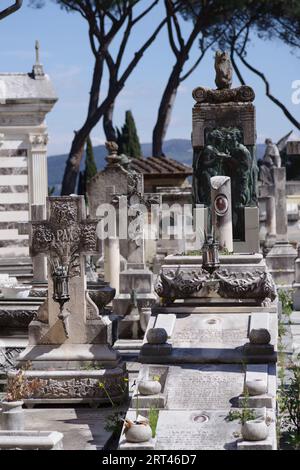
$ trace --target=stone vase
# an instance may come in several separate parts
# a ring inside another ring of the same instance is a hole
[[[242,431],[241,429],[243,439],[247,441],[261,441],[266,439],[267,438],[269,434],[269,430],[265,420],[266,419],[260,418],[252,420],[250,420],[245,422],[242,426]]]
[[[265,381],[264,381],[261,379],[254,379],[256,380],[252,380],[246,381],[246,389],[250,396],[255,396],[262,395],[267,393],[267,387]]]
[[[137,421],[132,422],[130,421],[125,428],[125,437],[127,442],[134,443],[146,442],[150,440],[152,437],[152,430],[149,424],[148,425],[148,420],[144,420],[146,421],[137,422]]]
[[[159,381],[151,380],[143,380],[139,382],[138,386],[138,390],[141,395],[149,396],[152,395],[156,395],[160,393],[161,391],[161,385]]]
[[[17,401],[11,402],[3,401],[2,404],[1,425],[3,430],[20,431],[24,430],[24,411],[22,407],[24,403],[23,401]]]

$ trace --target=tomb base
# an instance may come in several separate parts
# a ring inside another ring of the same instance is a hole
[[[297,252],[291,244],[287,242],[277,242],[272,248],[268,254],[266,258],[266,263],[268,267],[269,271],[272,276],[277,287],[287,288],[291,288],[295,280],[295,260],[297,257]]]
[[[40,404],[63,403],[67,404],[74,403],[86,403],[93,405],[108,403],[113,404],[122,402],[126,399],[128,391],[127,380],[127,374],[124,363],[116,357],[116,353],[102,346],[90,346],[89,351],[86,345],[72,345],[71,349],[62,347],[47,349],[47,346],[37,346],[28,348],[20,355],[19,367],[29,362],[31,368],[25,371],[26,380],[31,381],[35,379],[41,379],[41,384],[30,398],[24,398],[25,404],[31,406]],[[16,372],[11,370],[8,374],[8,383]]]

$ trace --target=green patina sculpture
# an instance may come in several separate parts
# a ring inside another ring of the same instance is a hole
[[[204,148],[195,151],[194,158],[194,164],[193,195],[195,204],[203,204],[210,208],[211,200],[210,178],[219,175],[223,175],[231,177],[234,238],[238,239],[242,237],[240,221],[243,208],[247,206],[257,206],[257,197],[256,190],[258,170],[254,153],[254,147],[247,148],[243,143],[243,134],[241,130],[237,128],[219,128],[208,131],[206,135],[206,144]]]

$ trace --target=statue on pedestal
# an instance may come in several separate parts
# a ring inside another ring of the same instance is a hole
[[[264,156],[261,162],[259,162],[259,180],[263,183],[261,184],[270,185],[274,184],[272,172],[272,168],[276,167],[277,168],[281,168],[281,160],[280,153],[278,147],[273,141],[269,138],[265,140],[266,148]]]

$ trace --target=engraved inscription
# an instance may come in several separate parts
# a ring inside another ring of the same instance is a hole
[[[167,409],[205,409],[210,410],[231,407],[233,403],[237,402],[237,397],[241,395],[243,391],[244,381],[244,373],[240,365],[232,366],[222,365],[217,371],[215,366],[200,366],[192,368],[183,368],[185,369],[175,367],[170,370],[168,375],[166,384],[168,396],[167,405]]]

